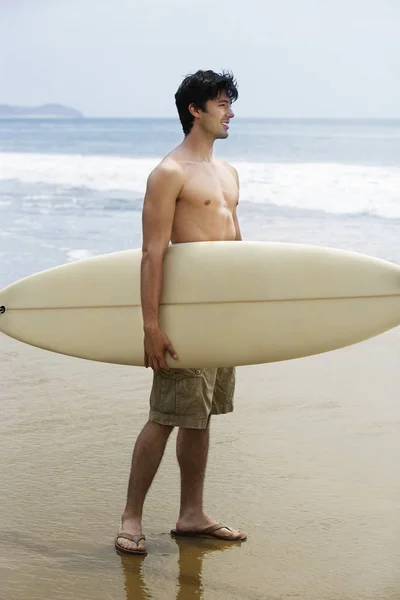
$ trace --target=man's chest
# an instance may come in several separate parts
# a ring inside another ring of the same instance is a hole
[[[197,171],[193,170],[192,172],[188,173],[180,195],[179,200],[200,206],[225,207],[233,209],[236,205],[238,200],[238,188],[234,176],[228,171],[213,172],[202,170]]]

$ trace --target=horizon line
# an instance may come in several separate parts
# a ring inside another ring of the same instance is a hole
[[[251,116],[241,115],[234,118],[235,121],[244,120],[250,120],[288,121],[292,120],[297,121],[400,121],[400,116],[368,116],[363,117],[341,116]],[[112,116],[103,115],[99,116],[92,116],[82,115],[77,117],[64,115],[56,116],[34,115],[30,116],[18,115],[2,116],[0,113],[0,120],[62,120],[82,120],[109,119],[122,120],[126,119],[149,120],[161,120],[180,121],[178,116]]]

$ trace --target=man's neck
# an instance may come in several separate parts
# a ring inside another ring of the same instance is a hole
[[[213,162],[213,156],[214,138],[205,136],[204,134],[200,134],[192,130],[185,138],[181,145],[188,153],[190,153],[194,160],[198,160],[200,162]]]

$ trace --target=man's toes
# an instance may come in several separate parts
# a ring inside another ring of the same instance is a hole
[[[246,537],[241,531],[228,529],[229,528],[225,528],[223,529],[224,535],[228,538],[232,540],[242,540]]]
[[[231,534],[231,539],[238,540],[241,538],[241,532],[234,530],[230,532]]]
[[[136,547],[137,550],[143,552],[145,551],[145,542],[142,540],[141,539]]]
[[[235,539],[236,537],[236,532],[226,527],[224,527],[216,531],[216,535],[217,537],[221,537],[223,539]]]
[[[125,549],[131,549],[133,543],[126,539],[121,537],[117,537],[117,542],[119,546]]]
[[[144,540],[139,540],[138,544],[123,537],[117,537],[117,542],[118,546],[126,550],[130,551],[134,551],[145,552],[145,544]]]
[[[223,528],[220,532],[222,536],[229,539],[233,539],[236,537],[236,533],[233,531],[227,528]]]

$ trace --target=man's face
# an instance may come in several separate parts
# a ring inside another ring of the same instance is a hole
[[[225,139],[228,137],[229,123],[234,116],[231,105],[231,101],[223,90],[216,99],[207,101],[206,106],[206,111],[201,111],[201,114],[199,124],[206,132],[212,135],[216,139]]]

